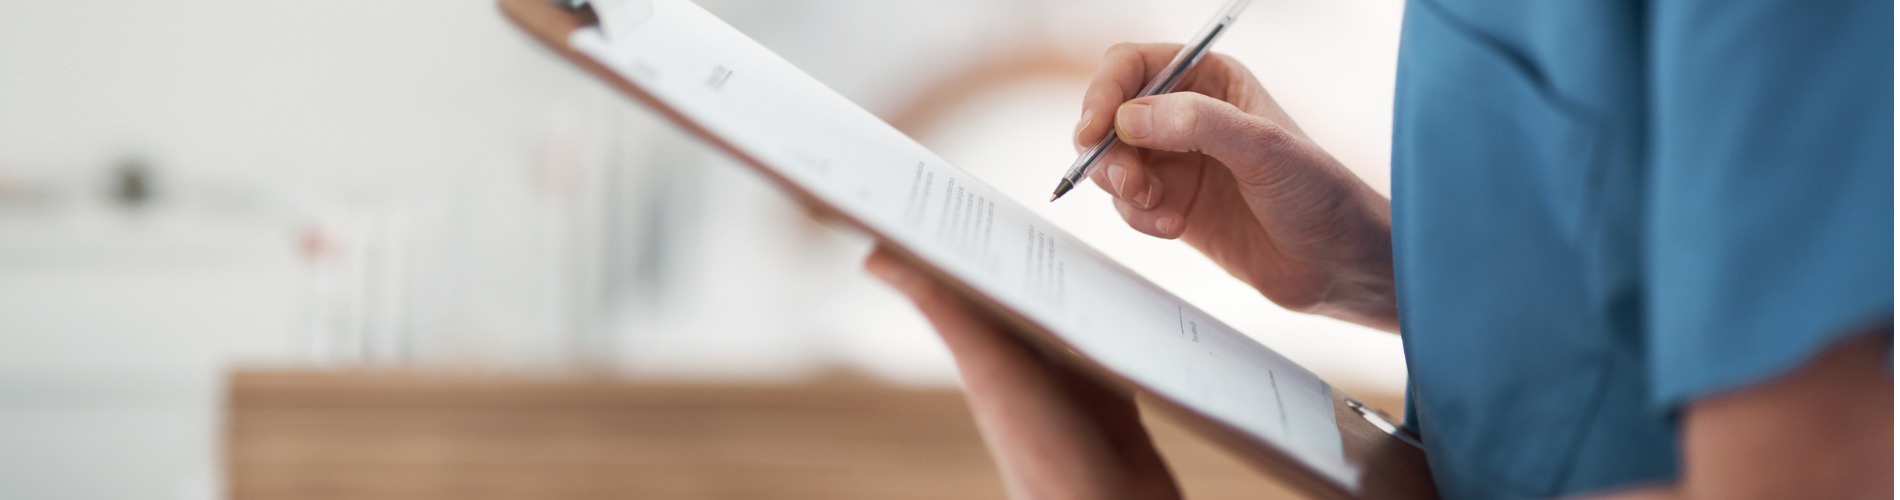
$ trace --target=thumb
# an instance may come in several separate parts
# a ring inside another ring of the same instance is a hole
[[[1180,152],[1198,152],[1214,157],[1241,175],[1244,170],[1261,167],[1266,154],[1283,146],[1290,138],[1285,129],[1263,118],[1245,113],[1230,103],[1192,92],[1178,92],[1140,98],[1123,104],[1116,113],[1116,130],[1120,140],[1134,146],[1147,149]]]

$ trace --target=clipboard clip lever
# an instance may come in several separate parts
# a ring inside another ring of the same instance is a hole
[[[654,13],[652,0],[553,0],[571,9],[579,10],[584,9],[591,11],[601,31],[609,40],[625,33],[652,17]]]
[[[1344,399],[1348,407],[1352,409],[1375,427],[1399,440],[1422,450],[1423,446],[1418,436],[1409,428],[1395,424],[1381,412],[1349,397]]]

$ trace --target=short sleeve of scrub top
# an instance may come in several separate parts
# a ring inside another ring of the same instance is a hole
[[[1393,225],[1401,325],[1410,375],[1408,423],[1421,433],[1440,491],[1451,498],[1543,498],[1672,481],[1680,468],[1676,412],[1697,399],[1782,375],[1846,336],[1891,326],[1893,311],[1892,2],[1875,1],[1785,2],[1681,1],[1549,2],[1413,0],[1406,7],[1395,101],[1393,163]]]
[[[1647,243],[1652,396],[1657,407],[1671,410],[1698,397],[1755,382],[1790,370],[1843,336],[1893,322],[1893,3],[1872,1],[1780,2],[1673,1],[1657,3],[1654,12],[1653,173]]]

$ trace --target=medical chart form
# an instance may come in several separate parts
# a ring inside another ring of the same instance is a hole
[[[961,282],[1041,326],[1072,349],[1151,392],[1278,447],[1294,459],[1339,484],[1352,484],[1353,470],[1344,457],[1330,387],[1316,375],[1117,264],[956,167],[688,0],[653,0],[651,17],[610,37],[594,26],[572,33],[569,44],[770,170]]]

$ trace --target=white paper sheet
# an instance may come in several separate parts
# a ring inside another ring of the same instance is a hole
[[[571,47],[593,58],[748,155],[976,289],[1013,308],[1069,343],[1074,349],[1149,390],[1274,445],[1339,484],[1350,487],[1353,468],[1345,462],[1328,386],[1312,373],[1113,262],[957,168],[688,0],[653,0],[653,17],[610,37],[591,27],[570,37]],[[1063,166],[1051,165],[1052,179]]]

